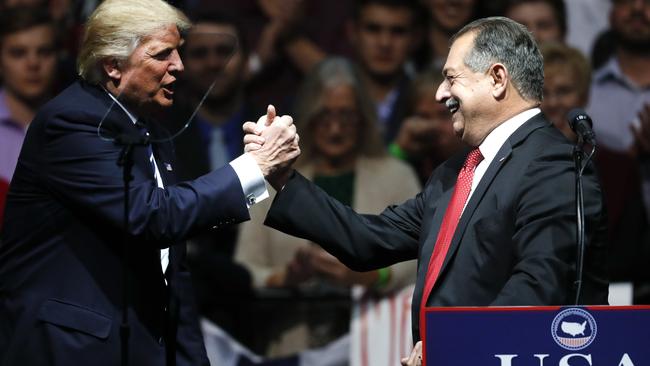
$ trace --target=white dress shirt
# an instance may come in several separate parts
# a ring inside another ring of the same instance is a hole
[[[483,176],[498,152],[509,137],[520,127],[527,121],[542,111],[538,108],[533,108],[520,113],[509,119],[501,124],[488,134],[484,141],[479,145],[479,149],[484,159],[478,165],[475,170],[471,188],[469,195],[465,203],[466,206]]]

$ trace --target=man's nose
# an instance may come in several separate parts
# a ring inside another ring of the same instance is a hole
[[[448,83],[445,79],[439,86],[437,90],[435,95],[436,101],[440,103],[444,103],[445,101],[451,97],[451,96]]]
[[[170,73],[175,72],[180,73],[184,71],[184,65],[180,56],[177,50],[172,51],[171,60],[169,67],[169,71]]]

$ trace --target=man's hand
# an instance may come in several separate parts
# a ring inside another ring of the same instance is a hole
[[[291,261],[283,268],[273,273],[267,278],[266,285],[270,287],[295,287],[312,278],[314,274],[313,270],[307,260],[308,253],[308,248],[299,248]]]
[[[420,117],[414,116],[405,120],[401,126],[395,141],[404,152],[410,157],[420,157],[427,154],[433,150],[433,146],[437,132],[436,123]]]
[[[256,161],[266,179],[276,190],[280,190],[287,180],[291,172],[290,166],[300,154],[299,139],[293,120],[290,116],[286,116],[277,117],[275,109],[271,104],[267,110],[267,114],[261,117],[256,123],[251,122],[247,122],[242,126],[246,135],[244,136],[245,152],[249,153]]]
[[[422,342],[418,341],[415,345],[409,357],[402,358],[401,361],[402,366],[421,366],[422,364]]]
[[[637,126],[634,124],[630,126],[635,142],[633,146],[636,151],[632,151],[634,152],[639,156],[646,156],[650,155],[650,104],[645,104],[641,111],[639,113],[638,118],[639,122]]]
[[[341,285],[348,286],[357,284],[369,287],[375,284],[379,278],[378,271],[357,272],[350,269],[342,263],[335,257],[319,247],[312,246],[309,250],[308,257],[309,264],[313,271],[319,274],[331,282]]]

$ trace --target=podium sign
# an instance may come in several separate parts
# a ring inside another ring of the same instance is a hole
[[[428,366],[642,366],[650,365],[650,306],[595,306],[591,307],[461,307],[425,308],[425,338],[423,342],[423,365]]]

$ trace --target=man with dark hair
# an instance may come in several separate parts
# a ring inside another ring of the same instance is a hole
[[[406,65],[416,44],[418,27],[418,7],[414,1],[384,0],[359,0],[356,5],[352,20],[348,25],[348,37],[355,52],[356,60],[360,68],[362,78],[371,97],[375,102],[380,129],[387,144],[394,139],[405,115],[407,92],[410,78],[406,71]]]
[[[345,23],[346,34],[353,51],[355,60],[359,67],[365,86],[375,104],[378,117],[379,127],[386,143],[392,142],[405,115],[407,92],[410,76],[408,70],[408,61],[417,44],[421,23],[420,16],[421,8],[416,0],[355,0],[353,4],[352,18]],[[278,36],[272,39],[270,43],[277,42],[277,47],[271,49],[283,49],[291,62],[306,74],[317,64],[328,56],[322,48],[299,31],[301,22],[293,19],[294,23],[282,32],[283,37]],[[295,13],[288,17],[283,14],[277,17],[299,18]],[[298,13],[294,5],[289,12]],[[276,22],[282,24],[284,20],[280,19]]]
[[[538,43],[551,41],[558,42],[564,42],[567,31],[566,9],[565,8],[564,0],[508,0],[505,5],[503,11],[504,15],[526,26],[533,35]]]
[[[266,218],[266,224],[292,235],[306,238],[322,246],[351,268],[358,270],[367,270],[414,258],[420,259],[412,306],[413,339],[421,339],[423,309],[427,306],[553,305],[574,303],[577,297],[573,284],[576,277],[575,208],[575,176],[572,155],[573,147],[560,132],[547,121],[538,108],[542,99],[543,77],[542,57],[532,36],[523,26],[507,18],[496,17],[477,20],[464,27],[451,40],[452,44],[443,72],[445,79],[437,90],[436,98],[450,110],[455,134],[471,147],[452,157],[435,170],[422,192],[402,205],[389,207],[379,215],[360,215],[333,199],[295,172],[278,193]],[[607,282],[605,274],[604,218],[599,184],[590,165],[584,175],[585,222],[588,228],[582,288],[578,302],[584,304],[607,304]],[[255,125],[245,123],[247,150],[254,150],[264,142],[256,136]],[[403,359],[403,364],[418,365],[422,342],[418,342],[410,357]]]
[[[643,215],[635,210],[630,212],[629,207],[635,208],[639,201],[636,194],[628,187],[637,185],[637,166],[641,175],[642,197],[646,220],[650,211],[650,5],[648,1],[613,0],[609,18],[613,49],[613,53],[601,67],[594,72],[587,110],[592,117],[597,140],[602,150],[606,150],[609,156],[616,158],[609,160],[601,159],[603,171],[610,172],[612,188],[608,194],[619,198],[615,207],[624,207],[623,215],[633,212],[629,220],[625,219],[621,222],[628,224],[639,222]],[[613,243],[612,256],[616,260],[612,268],[612,277],[617,281],[629,281],[635,283],[633,299],[635,303],[648,303],[650,299],[650,277],[646,264],[650,255],[650,243],[648,239],[648,221],[642,225],[633,225],[634,230],[623,230],[624,234],[638,233],[640,227],[646,235],[630,235]]]
[[[430,16],[429,20],[427,37],[428,41],[426,45],[428,48],[428,62],[431,67],[436,70],[441,69],[445,61],[449,46],[449,39],[459,30],[465,25],[478,17],[480,11],[481,2],[477,0],[423,0],[429,11]]]
[[[55,78],[57,61],[56,48],[56,27],[45,9],[28,7],[5,9],[0,16],[0,78],[3,82],[0,92],[0,185],[7,185],[11,180],[26,131],[37,110],[51,95]],[[0,230],[2,226],[2,215],[6,190],[0,192]]]
[[[178,131],[194,116],[189,127],[175,140],[176,170],[177,178],[182,181],[195,179],[225,165],[243,153],[241,125],[243,121],[254,119],[248,104],[244,81],[248,49],[237,21],[227,15],[213,11],[207,12],[196,12],[193,18],[194,25],[184,36],[185,42],[180,52],[185,68],[181,78],[180,94],[166,122],[172,132]],[[218,325],[240,341],[248,341],[251,333],[240,324],[248,324],[240,319],[247,316],[241,306],[242,301],[249,301],[251,294],[251,277],[245,268],[232,261],[239,228],[235,225],[227,225],[219,229],[193,236],[188,242],[187,262],[190,267],[199,313]]]
[[[239,25],[236,20],[220,13],[211,12],[198,14],[193,20],[194,26],[184,35],[185,41],[181,53],[185,69],[179,80],[181,92],[169,122],[172,131],[182,128],[190,117],[194,117],[192,123],[176,142],[176,152],[179,162],[177,174],[181,180],[193,179],[213,169],[217,169],[241,154],[243,147],[242,140],[241,121],[254,120],[247,108],[244,82],[248,50]]]
[[[650,104],[650,45],[650,4],[643,1],[621,0],[613,0],[610,15],[610,26],[615,46],[614,53],[604,65],[594,72],[593,81],[588,109],[594,121],[594,127],[599,143],[614,151],[621,152],[632,150],[634,146],[635,135],[633,129],[638,128],[638,116],[645,106]]]

